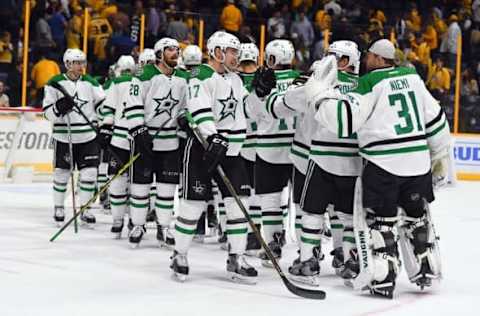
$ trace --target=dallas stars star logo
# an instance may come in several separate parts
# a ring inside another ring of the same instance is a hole
[[[155,109],[153,118],[154,117],[161,115],[163,113],[168,113],[166,114],[170,116],[168,117],[172,117],[172,111],[175,106],[179,103],[179,99],[174,99],[172,95],[172,90],[170,89],[168,93],[165,97],[161,98],[154,98],[154,101],[157,102],[157,106]]]
[[[220,116],[219,121],[221,121],[226,118],[230,116],[235,120],[235,113],[238,100],[234,97],[233,90],[232,88],[230,94],[227,98],[223,99],[219,99],[219,101],[222,105],[223,107],[220,113]]]
[[[83,106],[87,104],[88,102],[88,100],[83,100],[78,97],[78,94],[77,91],[73,97],[73,99],[77,107],[76,107],[72,110],[78,113],[79,113],[79,109],[81,110]],[[78,106],[78,110],[77,108]]]

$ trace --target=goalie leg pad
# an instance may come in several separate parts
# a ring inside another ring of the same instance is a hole
[[[441,278],[441,264],[437,236],[436,238],[432,223],[431,224],[426,214],[420,218],[404,217],[404,223],[400,228],[400,244],[402,251],[403,258],[408,276],[411,282],[417,284],[422,288],[431,285],[431,280]]]

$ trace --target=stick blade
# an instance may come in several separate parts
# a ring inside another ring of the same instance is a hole
[[[325,292],[321,290],[316,290],[299,287],[295,285],[286,278],[288,277],[282,276],[282,279],[285,285],[290,292],[298,296],[305,298],[317,300],[322,300],[326,299],[326,292]]]

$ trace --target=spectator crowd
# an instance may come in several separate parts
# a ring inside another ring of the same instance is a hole
[[[355,40],[363,50],[375,39],[383,37],[393,39],[397,47],[396,60],[398,65],[414,67],[426,82],[433,95],[445,106],[447,114],[452,112],[459,34],[462,38],[461,79],[461,127],[466,131],[480,131],[480,102],[478,81],[480,76],[480,0],[411,0],[407,1],[353,0],[169,0],[31,0],[30,39],[29,44],[28,103],[32,106],[38,106],[43,95],[43,87],[50,77],[63,70],[62,55],[66,48],[83,48],[84,11],[87,7],[90,18],[88,24],[88,72],[101,78],[107,74],[109,66],[117,60],[120,55],[130,54],[136,57],[139,51],[141,14],[145,14],[145,47],[152,47],[156,40],[165,36],[175,38],[184,45],[198,42],[200,18],[204,20],[204,39],[218,29],[224,29],[238,36],[242,42],[254,42],[258,44],[260,25],[266,25],[266,40],[285,38],[292,41],[296,49],[295,63],[298,69],[307,70],[312,61],[322,57],[329,42],[341,39]],[[21,88],[24,8],[25,0],[0,0],[0,106],[19,106]]]

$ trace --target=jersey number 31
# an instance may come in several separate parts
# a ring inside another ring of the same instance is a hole
[[[397,135],[407,134],[412,132],[415,128],[411,114],[412,108],[414,114],[416,123],[416,127],[418,131],[423,131],[423,125],[421,121],[416,101],[415,94],[413,91],[408,91],[408,97],[410,102],[408,102],[406,95],[402,93],[393,94],[388,96],[390,106],[395,107],[399,105],[400,109],[397,113],[402,122],[394,126]]]

